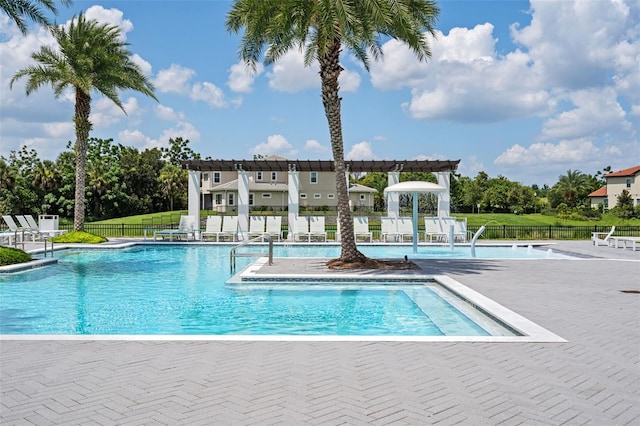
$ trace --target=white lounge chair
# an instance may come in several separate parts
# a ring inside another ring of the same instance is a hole
[[[472,237],[471,232],[467,230],[465,221],[456,220],[454,223],[454,235],[455,241],[466,242]]]
[[[222,216],[216,215],[208,216],[205,225],[205,230],[201,234],[202,239],[204,240],[208,237],[212,237],[215,236],[217,242],[219,241],[219,237],[222,231]]]
[[[220,238],[230,237],[231,241],[236,241],[238,232],[238,216],[224,216],[222,225],[222,229],[219,235]]]
[[[354,236],[357,242],[358,237],[364,237],[370,241],[368,242],[372,242],[372,233],[369,229],[368,220],[368,216],[357,216],[353,218]]]
[[[190,234],[195,241],[195,233],[197,230],[195,217],[188,215],[183,215],[180,219],[179,225],[177,229],[166,229],[158,230],[154,231],[154,241],[159,237],[165,238],[167,236],[169,237],[169,241],[172,242],[174,237],[179,237],[184,236],[188,242]]]
[[[9,229],[9,233],[11,233],[15,236],[17,240],[21,240],[23,238],[30,237],[31,241],[35,241],[37,233],[36,231],[32,231],[28,226],[26,228],[22,226],[18,226],[12,216],[8,215],[3,215],[2,217]]]
[[[40,233],[46,236],[53,236],[65,234],[68,230],[50,229],[44,229],[40,226],[38,224],[32,215],[24,215],[24,217],[31,228],[39,230]]]
[[[610,239],[615,231],[615,226],[612,226],[610,231],[608,233],[604,232],[593,232],[592,235],[592,239],[593,245],[597,246],[602,245],[610,245]]]
[[[438,241],[443,241],[446,237],[442,229],[440,219],[437,217],[424,217],[425,231],[425,242],[429,242]]]
[[[625,249],[627,248],[627,244],[631,245],[632,251],[636,251],[637,246],[640,244],[640,237],[633,237],[629,236],[625,237],[624,236],[620,237],[615,237],[613,236],[609,238],[613,241],[615,249],[616,248],[618,248],[621,242]]]
[[[280,241],[282,233],[281,227],[282,221],[282,216],[266,216],[266,233],[270,235],[272,239],[275,238]]]
[[[381,217],[381,234],[380,239],[384,242],[389,242],[390,240],[397,241],[399,234],[397,228],[397,220],[392,217]]]
[[[297,216],[294,224],[294,228],[293,241],[301,241],[303,238],[310,242],[311,239],[311,235],[309,231],[309,221],[308,216]]]
[[[251,239],[252,237],[263,236],[265,233],[265,228],[266,220],[265,216],[250,216],[249,221],[249,225],[248,238]]]
[[[317,237],[321,238],[325,243],[327,239],[327,233],[325,229],[325,216],[309,216],[309,242],[314,238],[312,237]]]
[[[411,217],[398,217],[397,227],[398,233],[400,237],[400,241],[404,241],[405,237],[409,237],[413,240],[413,221]]]

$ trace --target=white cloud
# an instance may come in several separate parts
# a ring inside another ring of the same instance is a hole
[[[585,139],[576,139],[574,140],[562,140],[557,143],[535,143],[527,147],[517,144],[511,147],[497,157],[494,163],[498,165],[511,165],[515,166],[548,164],[553,163],[559,163],[563,164],[587,161],[594,158],[602,152],[591,140]]]
[[[372,148],[370,142],[362,141],[352,146],[350,150],[345,154],[345,160],[370,160],[375,159]]]
[[[156,105],[155,110],[156,116],[164,120],[169,121],[184,121],[185,117],[184,113],[180,112],[176,112],[173,108],[159,104],[161,105]]]
[[[273,154],[283,153],[291,150],[293,147],[287,140],[285,137],[279,134],[275,134],[268,137],[266,142],[260,143],[249,150],[250,153],[256,155],[263,155],[265,156]]]
[[[201,136],[198,130],[190,123],[181,121],[177,123],[174,127],[164,130],[158,139],[159,143],[164,146],[168,146],[169,139],[173,138],[182,137],[183,139],[187,139],[191,142],[198,142]]]
[[[190,97],[193,100],[198,100],[203,101],[213,108],[224,108],[228,106],[228,103],[222,90],[214,84],[207,82],[199,83],[194,84],[191,90]]]
[[[272,66],[271,71],[266,74],[269,81],[269,87],[274,90],[289,93],[294,93],[309,89],[320,88],[321,84],[319,73],[319,66],[316,60],[308,66],[304,65],[304,54],[298,50],[291,50],[284,55]],[[357,72],[348,70],[343,63],[343,70],[339,77],[339,82],[341,91],[346,92],[352,92],[356,91],[360,84],[361,78]]]
[[[190,91],[190,80],[196,75],[195,71],[177,64],[171,64],[171,66],[167,69],[160,70],[154,82],[157,91],[161,93],[165,93],[188,94]]]
[[[480,171],[484,171],[486,169],[482,161],[478,157],[474,155],[469,155],[466,160],[463,160],[459,163],[458,172],[464,176],[475,177]]]
[[[95,5],[88,8],[85,13],[85,18],[95,20],[101,23],[105,23],[119,27],[123,41],[126,41],[126,34],[134,29],[133,24],[130,20],[124,18],[124,13],[120,10],[114,8],[106,9],[99,5]],[[69,24],[70,20],[66,23]]]
[[[90,119],[93,125],[97,128],[105,128],[113,125],[121,121],[127,117],[139,116],[141,112],[140,106],[136,98],[128,97],[122,104],[126,114],[117,105],[107,98],[99,98],[94,103]]]
[[[252,93],[254,80],[263,72],[264,68],[262,64],[258,63],[256,66],[256,70],[254,71],[243,63],[238,63],[231,66],[228,79],[227,84],[232,91],[240,93]]]
[[[157,139],[151,138],[138,129],[132,130],[128,129],[118,132],[118,141],[126,145],[135,147],[140,150],[164,147],[168,147],[169,139],[180,137],[187,139],[192,143],[200,140],[200,134],[192,124],[187,122],[178,122],[174,127],[164,130]]]
[[[70,121],[66,122],[58,122],[44,123],[43,128],[46,134],[51,138],[58,139],[62,138],[69,139],[75,138],[74,133],[75,129],[74,124]]]
[[[316,140],[307,140],[304,146],[304,150],[307,151],[318,153],[322,153],[329,152],[329,147],[326,146],[321,144]]]
[[[131,58],[132,62],[139,66],[142,72],[145,76],[150,77],[152,74],[152,67],[150,63],[145,60],[139,55],[136,53],[132,53]]]

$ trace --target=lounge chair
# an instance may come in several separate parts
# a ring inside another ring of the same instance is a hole
[[[628,244],[632,247],[632,251],[636,251],[637,246],[640,244],[640,237],[629,237],[631,236],[623,237],[615,237],[613,236],[609,238],[613,241],[615,249],[616,248],[618,248],[621,242],[623,246],[626,250]]]
[[[32,215],[24,215],[24,217],[27,221],[31,228],[38,229],[41,234],[48,236],[53,236],[65,234],[68,230],[50,229],[43,229],[43,227],[39,226],[37,222],[35,220]]]
[[[409,236],[411,241],[413,238],[413,221],[411,217],[398,217],[398,224],[397,228],[400,238],[400,242],[404,241],[405,237]]]
[[[471,232],[467,230],[465,221],[456,220],[454,223],[454,235],[455,241],[466,242],[472,237]]]
[[[325,216],[309,216],[309,241],[311,241],[313,237],[317,237],[321,238],[325,243],[327,239],[327,233],[325,229]]]
[[[440,219],[437,217],[424,217],[425,231],[425,242],[429,242],[438,241],[442,241],[446,239],[446,236],[442,229]]]
[[[282,221],[282,216],[266,216],[266,233],[270,235],[272,239],[275,238],[280,241],[282,233],[281,225]]]
[[[248,237],[250,240],[253,237],[264,236],[265,232],[266,216],[250,216],[249,220],[249,224]]]
[[[236,241],[238,232],[238,216],[224,216],[222,225],[222,229],[218,237],[224,238],[229,237],[231,241]]]
[[[196,225],[196,221],[194,216],[183,215],[180,219],[179,225],[177,229],[166,229],[158,230],[154,231],[154,241],[159,237],[165,238],[167,236],[169,237],[169,241],[172,242],[174,237],[178,237],[185,236],[187,242],[190,234],[195,241],[195,233],[197,230]]]
[[[215,236],[217,242],[219,241],[219,237],[222,231],[222,216],[216,215],[212,216],[208,216],[205,225],[205,230],[201,234],[202,239],[204,240],[208,237]]]
[[[391,240],[396,241],[400,235],[397,229],[397,222],[396,218],[392,217],[381,217],[381,234],[380,239],[384,242],[389,242],[391,238]]]
[[[20,225],[20,228],[31,236],[32,241],[35,241],[36,238],[40,239],[44,237],[43,236],[39,231],[37,225],[36,227],[32,227],[28,222],[24,216],[25,215],[17,215],[15,216],[18,221]]]
[[[309,216],[297,216],[295,221],[294,228],[293,241],[299,241],[304,237],[307,241],[311,241],[311,235],[309,231]]]
[[[353,218],[354,236],[357,242],[358,237],[363,237],[367,238],[372,243],[372,233],[369,229],[368,220],[368,216],[357,216]]]
[[[27,228],[27,229],[18,226],[12,216],[8,215],[1,216],[9,228],[9,233],[13,234],[16,238],[17,241],[27,236],[31,237],[32,241],[35,241],[35,234]]]
[[[609,241],[615,231],[615,226],[612,226],[610,231],[608,233],[606,232],[593,232],[592,235],[592,239],[593,245],[597,246],[602,245],[610,245],[610,241]]]

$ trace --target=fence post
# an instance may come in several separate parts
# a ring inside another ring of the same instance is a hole
[[[550,224],[548,227],[548,239],[551,240],[552,238],[552,227]]]
[[[121,237],[124,237],[125,229],[124,223],[122,223],[121,226]]]

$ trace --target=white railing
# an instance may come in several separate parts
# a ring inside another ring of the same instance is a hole
[[[230,252],[230,269],[232,274],[235,273],[236,267],[236,257],[265,257],[265,252],[257,253],[253,252],[249,253],[238,253],[237,250],[242,247],[259,241],[262,242],[268,242],[268,254],[267,252],[268,260],[268,264],[271,265],[273,264],[273,240],[270,234],[264,234],[259,236],[251,239],[233,247]]]

